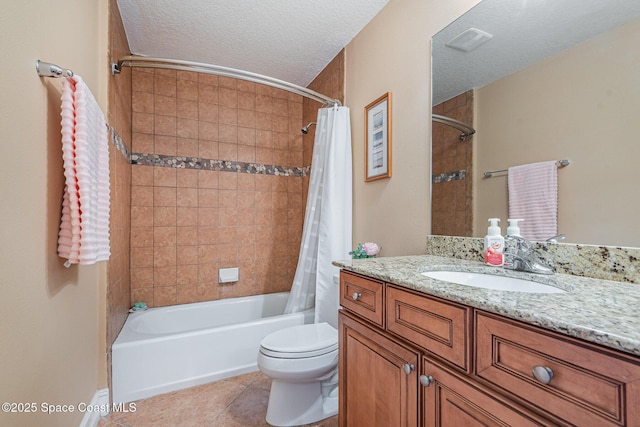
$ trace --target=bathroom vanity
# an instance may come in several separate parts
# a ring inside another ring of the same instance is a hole
[[[340,406],[339,415],[341,427],[374,426],[558,426],[640,426],[640,317],[636,314],[640,303],[640,286],[561,274],[533,279],[567,292],[550,294],[499,291],[456,284],[427,277],[422,272],[437,270],[499,274],[509,277],[531,279],[534,275],[486,267],[478,262],[426,255],[335,262],[341,269],[339,331]]]

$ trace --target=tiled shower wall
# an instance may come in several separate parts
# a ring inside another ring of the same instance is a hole
[[[278,89],[234,79],[190,72],[134,68],[132,78],[132,149],[133,153],[131,211],[131,302],[144,301],[151,307],[289,290],[297,261],[303,222],[303,141],[301,131],[303,115],[302,97]],[[237,283],[218,285],[218,268],[239,267],[240,279]]]
[[[110,355],[111,347],[127,317],[130,306],[130,267],[129,263],[131,179],[131,167],[128,155],[131,142],[131,68],[123,68],[121,75],[111,76],[108,83],[108,104],[107,121],[115,130],[121,139],[120,150],[113,143],[109,144],[111,192],[110,230],[111,254],[107,269],[107,305],[106,309],[107,337],[107,348]],[[109,51],[113,60],[126,55],[130,52],[116,0],[109,0]]]
[[[333,59],[313,81],[308,86],[308,88],[331,98],[338,100],[344,104],[344,73],[345,69],[344,58],[344,50],[341,50]],[[303,121],[305,125],[310,122],[316,122],[319,108],[324,107],[320,103],[305,97],[303,100]],[[311,165],[316,126],[311,126],[308,134],[303,136],[303,165],[307,166]],[[306,206],[306,199],[309,181],[308,175],[303,178],[303,202]]]
[[[472,186],[473,136],[464,141],[459,140],[460,131],[440,123],[433,122],[432,136],[432,235],[464,236],[471,236],[473,232],[472,204],[473,190]],[[433,113],[443,115],[466,123],[473,124],[473,91],[469,91],[433,107]]]

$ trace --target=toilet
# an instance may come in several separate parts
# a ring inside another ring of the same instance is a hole
[[[273,426],[295,426],[313,423],[337,414],[338,408],[338,331],[327,322],[307,324],[285,328],[267,335],[261,342],[257,363],[260,370],[272,379],[272,383],[268,405],[266,421]]]

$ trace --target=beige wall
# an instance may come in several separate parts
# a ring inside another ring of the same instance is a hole
[[[640,177],[637,161],[640,157],[640,146],[637,142],[638,102],[640,91],[637,71],[640,65],[637,47],[640,42],[640,20],[586,42],[532,67],[477,90],[477,116],[475,141],[477,148],[477,165],[475,178],[477,183],[477,209],[475,234],[480,237],[486,233],[487,218],[496,216],[507,220],[507,182],[505,174],[488,179],[481,179],[482,172],[533,162],[562,159],[571,159],[571,165],[558,171],[559,193],[559,232],[566,234],[568,242],[630,246],[640,246],[640,222],[636,219],[640,204],[637,187]]]
[[[431,103],[430,88],[431,76],[430,37],[478,2],[477,0],[392,0],[346,47],[346,105],[350,106],[354,163],[354,242],[375,241],[383,247],[382,256],[425,253],[425,236],[430,232],[430,187],[429,152],[431,125],[429,120]],[[364,107],[386,92],[392,92],[392,178],[364,183]]]
[[[26,2],[14,2],[0,11],[1,77],[0,129],[4,132],[0,150],[3,163],[0,173],[2,201],[0,209],[0,270],[2,274],[0,281],[0,401],[71,404],[89,402],[96,390],[106,386],[105,347],[105,265],[64,268],[55,253],[63,183],[60,137],[59,80],[38,78],[33,64],[37,58],[69,67],[84,78],[106,112],[106,41],[107,3],[103,0],[66,0],[52,1],[35,0]],[[76,411],[70,414],[0,414],[0,424],[4,426],[71,426],[79,424],[83,414]]]

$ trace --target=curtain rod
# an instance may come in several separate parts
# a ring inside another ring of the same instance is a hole
[[[436,114],[432,114],[432,121],[438,122],[454,128],[462,132],[460,136],[460,140],[464,141],[470,136],[476,133],[475,129],[469,125],[463,122],[444,116]]]
[[[324,104],[328,106],[341,106],[340,101],[329,97],[304,87],[300,86],[281,80],[251,72],[215,65],[204,63],[181,60],[162,58],[137,56],[132,55],[119,58],[117,62],[112,62],[111,67],[112,75],[120,74],[122,67],[141,67],[171,69],[183,71],[195,71],[203,73],[235,78],[266,85],[291,92],[306,97]]]
[[[484,177],[488,178],[493,176],[495,174],[508,172],[508,169],[502,169],[504,170],[488,171],[484,172]],[[570,161],[566,159],[562,159],[564,160],[557,160],[556,163],[557,167],[564,167],[569,165]]]

